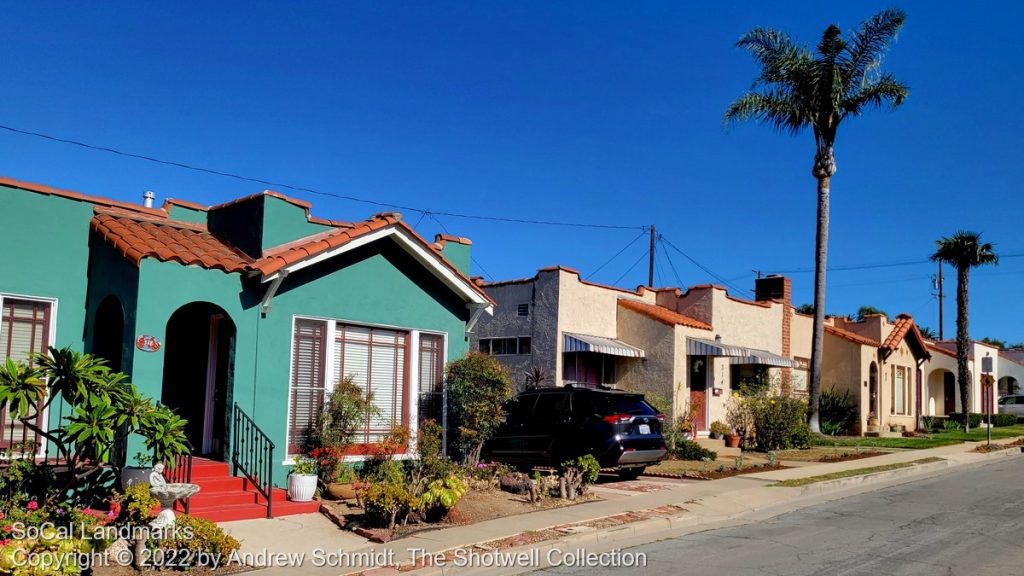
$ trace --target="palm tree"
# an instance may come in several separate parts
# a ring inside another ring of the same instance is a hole
[[[951,236],[942,238],[936,241],[936,251],[931,257],[932,261],[948,263],[957,269],[957,291],[956,295],[957,309],[956,327],[958,383],[962,410],[964,414],[965,431],[969,431],[969,396],[971,377],[968,367],[968,350],[970,343],[968,332],[968,289],[970,269],[978,266],[998,264],[998,256],[991,243],[981,243],[981,233],[958,231]]]
[[[893,109],[905,102],[909,89],[891,75],[880,71],[883,56],[903,26],[905,15],[901,10],[889,9],[872,16],[844,38],[836,24],[828,26],[814,52],[796,43],[785,33],[765,28],[755,28],[739,39],[737,46],[751,53],[760,65],[760,72],[751,89],[732,103],[724,114],[726,126],[751,119],[765,123],[784,133],[796,134],[809,127],[813,132],[816,148],[812,174],[817,181],[817,220],[815,262],[813,338],[810,370],[808,420],[812,430],[819,433],[818,413],[821,385],[821,367],[824,335],[825,281],[828,239],[830,180],[836,171],[834,148],[838,128],[845,119],[885,105]]]

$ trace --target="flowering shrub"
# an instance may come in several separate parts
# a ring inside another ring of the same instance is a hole
[[[810,431],[806,421],[806,405],[804,401],[794,398],[770,395],[761,395],[741,399],[743,403],[749,411],[754,433],[754,440],[757,450],[764,451],[807,447],[810,443]]]
[[[175,555],[175,559],[190,560],[195,562],[212,561],[218,558],[224,561],[240,548],[239,542],[210,520],[184,515],[177,518],[175,529],[167,532],[168,537],[158,542],[157,546],[164,550],[188,550],[190,554]]]

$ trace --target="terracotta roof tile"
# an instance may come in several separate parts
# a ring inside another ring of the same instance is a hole
[[[228,272],[245,272],[252,261],[239,251],[217,238],[207,230],[205,226],[125,211],[97,208],[91,223],[92,228],[101,235],[126,257],[137,265],[146,257],[164,261],[174,261],[186,265],[197,265],[211,269],[218,269]]]
[[[706,323],[688,316],[680,314],[662,306],[654,305],[627,299],[618,299],[619,306],[633,311],[650,318],[669,325],[678,325],[707,330],[712,330],[712,326]]]
[[[272,274],[285,267],[332,248],[336,248],[370,232],[398,223],[399,219],[393,216],[378,218],[360,224],[352,228],[341,228],[330,230],[267,250],[262,257],[253,262],[253,268],[265,276]]]
[[[907,314],[899,314],[896,318],[892,330],[881,346],[884,350],[891,351],[896,350],[901,342],[909,336],[910,340],[908,343],[912,349],[923,353],[923,356],[929,356],[928,347],[916,324],[911,316]]]
[[[875,347],[881,347],[879,342],[844,329],[833,326],[825,325],[825,332],[854,343]]]

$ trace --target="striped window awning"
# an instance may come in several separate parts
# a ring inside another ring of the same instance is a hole
[[[727,345],[717,341],[688,337],[687,340],[687,353],[691,355],[739,357],[743,357],[749,355],[749,349],[743,347]]]
[[[688,355],[705,356],[715,356],[730,357],[730,364],[753,364],[777,367],[796,367],[797,363],[793,360],[767,351],[726,344],[716,341],[687,337],[687,351]]]
[[[762,350],[750,349],[748,356],[742,357],[733,357],[729,360],[731,364],[749,364],[770,366],[775,367],[794,368],[798,366],[797,362],[791,359]]]
[[[602,337],[565,332],[563,336],[563,352],[590,352],[636,358],[642,358],[646,355],[643,350],[615,339]]]

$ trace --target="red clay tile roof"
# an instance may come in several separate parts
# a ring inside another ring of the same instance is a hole
[[[845,340],[858,344],[876,347],[880,347],[880,343],[876,341],[847,330],[832,326],[825,325],[825,332]]]
[[[894,322],[892,331],[882,344],[881,348],[890,352],[897,349],[900,343],[908,336],[910,337],[908,344],[912,350],[918,352],[914,355],[927,357],[930,356],[927,345],[924,339],[911,316],[907,314],[899,314]]]
[[[708,330],[712,330],[712,326],[699,320],[678,313],[661,306],[625,299],[618,299],[618,305],[622,307],[663,323],[670,325],[679,325]]]
[[[373,219],[355,225],[351,228],[341,228],[333,229],[266,250],[261,258],[256,260],[253,264],[253,268],[265,276],[272,274],[287,266],[328,250],[339,247],[360,236],[398,223],[401,219],[393,214],[375,216]]]
[[[125,211],[97,208],[91,223],[92,228],[109,242],[121,253],[138,266],[143,258],[154,258],[161,261],[174,261],[186,265],[196,265],[210,269],[218,269],[228,272],[243,272],[249,269],[252,260],[209,232],[205,226]]]
[[[6,177],[0,176],[0,185],[46,195],[51,195],[90,203],[95,205],[116,208],[157,216],[167,216],[163,210],[154,208],[147,208],[140,205],[97,196],[92,196],[69,190],[55,188],[41,184],[25,182]]]
[[[443,248],[444,244],[448,242],[465,245],[472,245],[472,241],[468,238],[456,236],[444,233],[435,234],[435,243]]]

